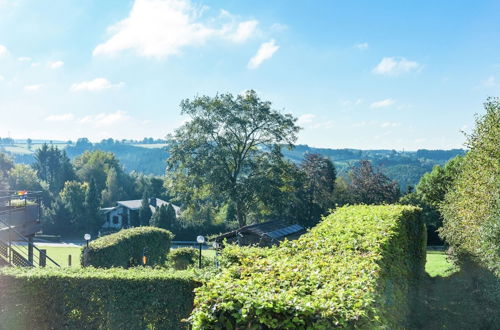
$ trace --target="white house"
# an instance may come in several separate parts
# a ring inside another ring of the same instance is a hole
[[[130,227],[130,219],[136,215],[138,218],[139,209],[141,208],[142,200],[138,200],[118,201],[116,207],[101,208],[100,210],[105,220],[101,228],[102,232],[110,231],[114,231]],[[156,198],[150,198],[148,203],[153,214],[155,212],[157,207],[170,204],[169,202]],[[180,207],[172,204],[178,218],[180,215]]]

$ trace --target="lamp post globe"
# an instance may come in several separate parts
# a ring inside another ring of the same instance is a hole
[[[206,243],[205,242],[205,238],[203,236],[199,235],[197,237],[197,241],[199,244],[199,268],[201,268],[202,254],[202,244]]]
[[[91,235],[88,233],[87,232],[84,236],[84,240],[85,239],[87,244],[87,248],[88,248],[89,242],[91,238]]]

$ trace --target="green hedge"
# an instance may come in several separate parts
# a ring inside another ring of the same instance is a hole
[[[181,248],[177,248],[172,250],[168,257],[171,262],[173,267],[180,270],[184,268],[184,270],[188,268],[188,266],[194,265],[197,261],[199,257],[199,252],[197,249],[190,247],[183,247]]]
[[[147,265],[161,265],[165,263],[166,257],[169,251],[173,234],[166,230],[153,227],[138,227],[122,230],[114,234],[107,235],[90,242],[89,247],[84,247],[81,256],[81,262],[83,266],[91,266],[104,268],[119,267],[128,267],[142,265],[142,258],[144,250],[147,258]]]
[[[166,329],[186,328],[188,324],[180,320],[187,318],[192,309],[194,296],[193,289],[199,285],[192,272],[155,269],[138,267],[130,269],[115,268],[111,269],[100,269],[90,267],[82,269],[26,269],[6,268],[0,269],[0,328],[5,329]]]
[[[352,328],[384,328],[393,329],[407,327],[418,282],[424,273],[425,255],[425,228],[418,208],[398,205],[372,206],[343,206],[298,240],[283,243],[278,247],[248,253],[248,249],[231,247],[229,260],[241,256],[214,278],[196,290],[195,306],[191,319],[194,329],[330,329],[335,327]]]

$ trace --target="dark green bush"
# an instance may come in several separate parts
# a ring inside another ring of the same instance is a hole
[[[91,242],[88,248],[84,247],[81,260],[83,266],[91,266],[104,268],[119,267],[128,267],[141,265],[143,253],[145,253],[147,260],[147,265],[161,265],[165,263],[167,255],[170,249],[171,241],[173,237],[172,233],[163,229],[152,227],[137,227],[119,231],[118,233],[104,236]]]
[[[131,269],[116,268],[112,269],[100,269],[89,267],[82,269],[67,268],[59,269],[26,269],[6,268],[0,269],[0,328],[5,329],[173,329],[186,328],[187,324],[181,321],[188,316],[192,309],[194,296],[193,289],[200,285],[192,272],[145,268],[139,267]]]
[[[197,261],[199,257],[199,252],[197,249],[189,247],[185,247],[181,248],[177,248],[172,250],[167,258],[171,261],[174,268],[179,270],[182,269],[184,270],[188,268],[188,266],[194,265]]]
[[[229,254],[234,261],[218,275],[196,290],[195,307],[191,317],[194,329],[268,329],[329,329],[337,327],[348,328],[381,328],[394,329],[407,327],[417,285],[424,272],[425,256],[425,227],[420,216],[420,209],[412,206],[389,205],[383,206],[361,206],[342,207],[298,240],[283,243],[278,247],[247,253],[234,250],[249,251],[244,248],[231,247]]]

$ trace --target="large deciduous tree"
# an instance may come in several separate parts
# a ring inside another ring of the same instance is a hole
[[[268,174],[272,172],[273,167],[279,166],[283,157],[281,151],[282,145],[293,146],[299,127],[295,125],[296,119],[288,114],[283,114],[271,108],[271,103],[260,99],[254,91],[249,91],[236,97],[230,94],[224,94],[213,97],[203,96],[184,100],[181,104],[182,114],[189,116],[190,120],[177,130],[169,140],[170,154],[167,171],[167,185],[180,199],[189,204],[196,202],[192,197],[197,195],[195,191],[208,191],[210,195],[225,199],[234,203],[239,226],[246,225],[248,212],[260,201],[266,199],[264,195],[272,190],[273,180],[269,180]]]
[[[398,183],[392,181],[386,176],[380,172],[373,169],[370,161],[366,160],[361,160],[357,165],[352,168],[349,174],[351,181],[350,187],[353,196],[356,203],[373,204],[380,204],[385,202],[392,203],[398,200],[400,193]]]
[[[315,225],[320,219],[333,205],[333,195],[336,176],[336,170],[333,164],[329,158],[324,157],[319,154],[308,154],[305,155],[300,167],[305,176],[304,184],[305,206],[305,216],[306,218],[303,224],[310,226]]]
[[[446,195],[441,209],[444,219],[441,234],[458,258],[465,261],[471,257],[500,277],[500,147],[500,98],[489,98],[485,104],[486,115],[477,118],[475,128],[472,134],[467,137],[466,145],[470,151],[465,155],[461,171],[453,186]]]

